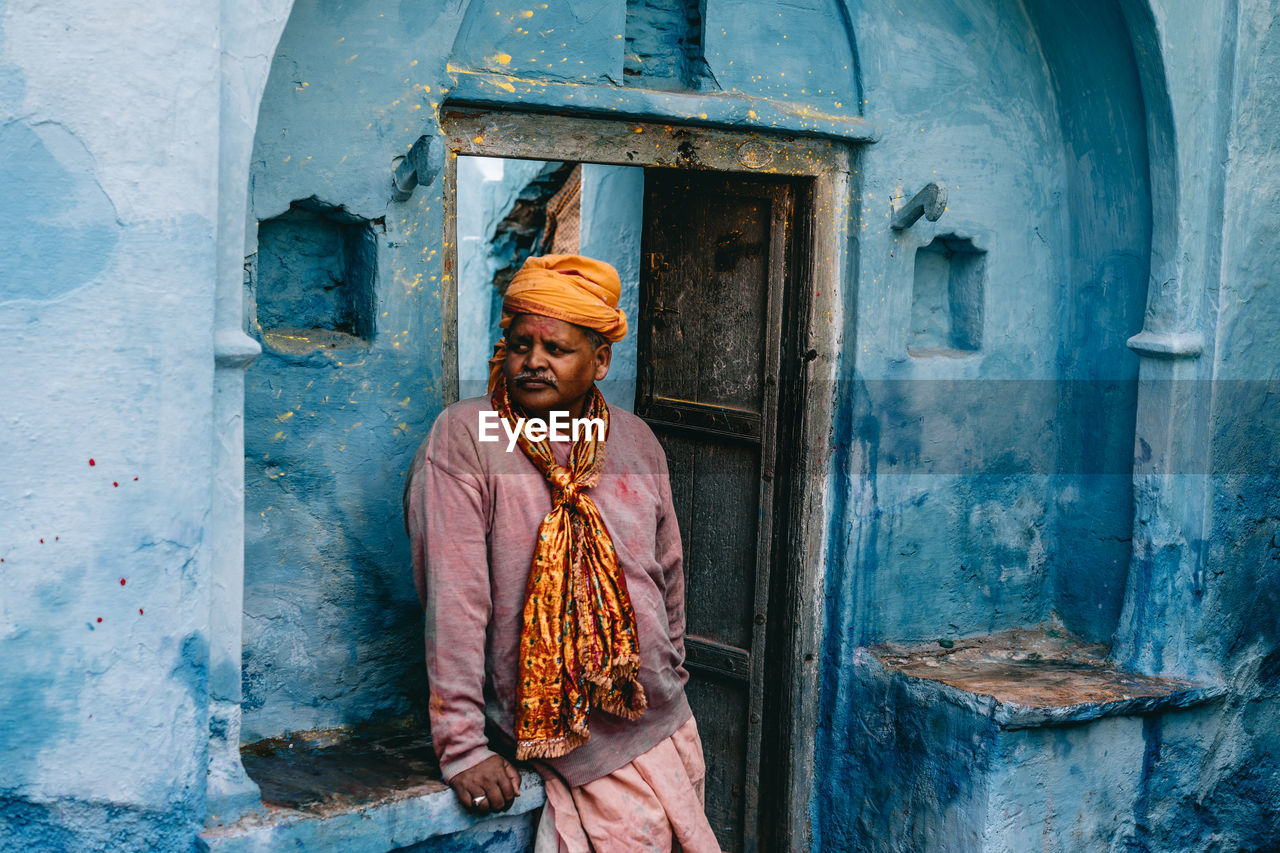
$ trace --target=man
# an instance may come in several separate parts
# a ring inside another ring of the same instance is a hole
[[[608,375],[612,344],[627,332],[617,272],[607,264],[572,254],[530,258],[508,286],[488,397],[460,401],[442,413],[415,461],[407,491],[416,585],[425,608],[431,729],[444,776],[464,806],[479,814],[506,810],[519,792],[519,776],[507,757],[532,761],[545,780],[547,803],[538,832],[537,851],[719,851],[701,803],[704,771],[700,742],[684,692],[684,596],[680,541],[663,450],[645,424],[629,412],[609,409],[594,384]],[[570,436],[546,434],[556,419],[584,424]]]

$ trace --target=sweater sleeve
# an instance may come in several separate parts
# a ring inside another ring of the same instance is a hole
[[[683,665],[685,654],[685,586],[682,545],[677,517],[675,513],[665,453],[655,439],[654,444],[657,448],[657,459],[654,470],[659,471],[659,490],[661,503],[656,532],[656,555],[663,573],[665,604],[671,641],[679,656],[682,663],[678,670],[682,685],[687,683],[689,676]]]
[[[446,781],[492,755],[485,736],[484,691],[487,625],[492,611],[487,548],[484,480],[468,437],[446,419],[434,430],[411,486],[409,519],[416,584],[425,607],[426,664],[430,694],[429,712],[433,742]]]

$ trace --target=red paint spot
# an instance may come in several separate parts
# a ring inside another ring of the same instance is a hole
[[[134,481],[138,481],[139,478],[136,475],[133,479]]]
[[[118,483],[117,481],[113,481],[113,487],[118,487]]]
[[[40,541],[40,544],[44,544],[44,540],[45,541],[42,537],[39,541]]]
[[[120,583],[121,587],[126,585],[126,581],[125,577],[120,579]]]
[[[98,623],[100,623],[103,621],[102,617],[98,617],[97,620]]]
[[[59,541],[60,540],[60,536],[55,536],[55,541]]]
[[[91,458],[89,460],[89,466],[93,467],[94,466],[96,465],[95,459]]]
[[[142,615],[144,614],[143,608],[139,608],[139,614]]]

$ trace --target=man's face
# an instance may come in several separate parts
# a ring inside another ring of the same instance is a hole
[[[571,417],[581,417],[586,396],[594,382],[604,379],[609,369],[611,350],[608,344],[594,349],[587,334],[579,327],[561,320],[533,314],[517,314],[506,331],[507,352],[503,368],[510,399],[531,416],[546,418],[551,411],[568,411]]]

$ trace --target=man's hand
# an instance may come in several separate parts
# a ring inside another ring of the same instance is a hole
[[[498,755],[493,755],[476,765],[458,774],[451,780],[450,784],[462,805],[471,812],[482,815],[507,810],[519,794],[520,776],[514,766]]]

